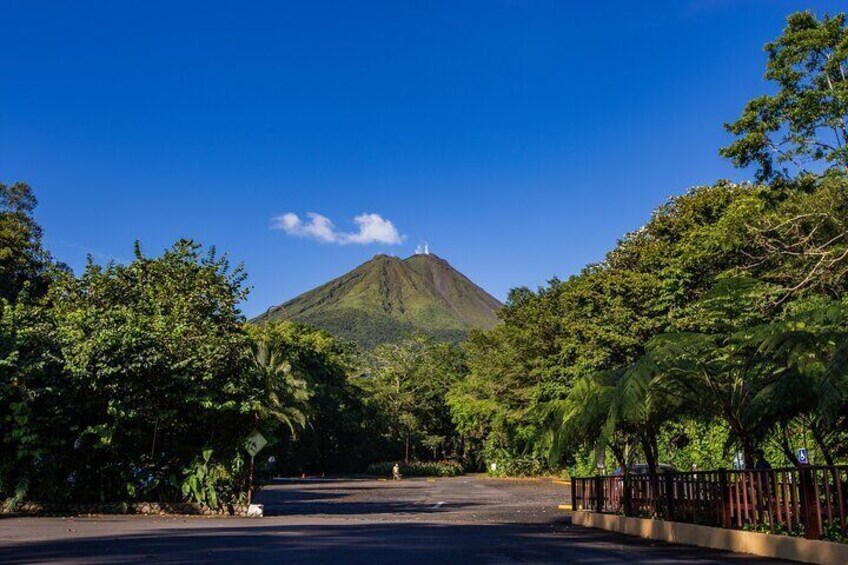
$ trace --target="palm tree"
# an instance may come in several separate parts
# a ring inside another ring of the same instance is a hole
[[[738,342],[729,334],[708,334],[692,332],[680,332],[657,336],[649,342],[646,355],[650,360],[650,387],[669,399],[674,399],[692,412],[723,419],[731,429],[733,439],[741,445],[747,466],[753,466],[753,454],[763,434],[757,422],[748,418],[750,405],[763,385],[763,373],[749,346]]]
[[[250,373],[253,378],[254,397],[251,406],[256,427],[264,420],[270,419],[286,426],[292,434],[306,425],[307,417],[308,401],[311,395],[306,380],[293,375],[291,364],[269,344],[270,338],[266,333],[260,340],[251,344],[248,353]],[[248,502],[252,501],[253,493],[254,458],[251,458],[248,481]]]
[[[683,412],[686,407],[682,399],[669,393],[666,389],[656,385],[656,377],[659,372],[653,358],[646,354],[631,365],[592,374],[577,380],[566,398],[548,402],[544,408],[544,419],[548,422],[547,437],[552,459],[559,460],[566,449],[582,445],[606,446],[610,449],[618,462],[626,473],[632,447],[639,447],[652,474],[656,472],[659,462],[658,438],[663,425]]]
[[[659,464],[659,436],[662,428],[666,423],[687,412],[691,412],[690,408],[681,397],[672,394],[653,379],[660,371],[651,355],[646,354],[628,367],[617,372],[611,397],[610,411],[606,425],[608,430],[617,428],[633,437],[641,449],[650,473],[656,475]]]
[[[770,379],[769,368],[757,354],[757,346],[745,337],[744,329],[759,318],[758,304],[772,289],[751,278],[737,277],[722,280],[681,315],[678,324],[695,330],[673,332],[657,335],[646,344],[644,356],[634,366],[629,376],[636,385],[635,390],[648,390],[642,396],[658,407],[669,403],[694,415],[725,420],[731,431],[729,442],[736,442],[742,447],[747,465],[753,467],[753,454],[766,433],[759,421],[750,419],[752,401]]]
[[[266,419],[272,419],[286,426],[292,434],[306,425],[308,406],[308,401],[311,396],[306,380],[295,375],[292,370],[291,364],[270,345],[267,335],[259,341],[250,345],[249,358],[257,394],[254,399],[253,408],[254,417],[257,424]]]
[[[549,401],[542,408],[543,421],[547,423],[545,427],[545,439],[550,449],[549,456],[553,464],[559,463],[567,450],[583,446],[588,446],[604,450],[609,449],[622,469],[628,470],[631,448],[638,441],[632,433],[632,429],[615,415],[617,404],[616,395],[618,391],[617,384],[624,371],[615,371],[601,372],[578,379],[567,396],[563,399]]]
[[[844,328],[848,315],[845,306],[838,302],[832,301],[800,312],[781,320],[752,329],[745,338],[757,346],[764,363],[769,364],[774,378],[759,391],[752,404],[750,418],[760,420],[763,426],[777,431],[780,446],[789,460],[795,461],[795,456],[791,448],[787,429],[792,422],[800,423],[805,430],[809,430],[827,464],[834,465],[834,451],[842,445],[848,401],[848,333]]]

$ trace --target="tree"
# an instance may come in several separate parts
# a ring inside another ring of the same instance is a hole
[[[388,439],[401,447],[404,459],[408,461],[412,456],[422,453],[457,453],[461,440],[457,437],[445,396],[453,385],[463,377],[465,368],[461,352],[450,344],[436,342],[424,336],[418,336],[393,344],[380,345],[368,356],[366,373],[357,380],[369,395],[370,399],[383,415]]]
[[[306,380],[293,374],[291,365],[279,351],[275,350],[267,333],[258,341],[251,344],[249,348],[250,368],[255,389],[252,410],[257,426],[264,420],[271,420],[276,423],[284,424],[292,434],[305,425],[307,419],[308,401],[310,393]]]
[[[776,83],[777,93],[761,96],[747,102],[740,119],[725,126],[738,139],[721,150],[722,155],[731,159],[735,166],[744,167],[754,163],[758,166],[757,179],[763,181],[789,176],[788,165],[797,173],[807,173],[810,165],[844,173],[848,171],[848,64],[848,32],[845,13],[818,19],[811,12],[799,12],[790,15],[782,35],[765,46],[768,56],[765,77]]]
[[[73,445],[76,428],[74,398],[64,390],[66,384],[55,340],[54,328],[45,309],[23,300],[12,304],[0,298],[0,490],[11,497],[11,503],[33,495],[55,500],[66,496],[69,467],[68,447]]]
[[[616,392],[615,381],[620,375],[615,373],[597,373],[577,380],[565,398],[550,401],[541,407],[545,414],[547,442],[550,447],[550,458],[553,466],[560,464],[568,452],[582,447],[605,451],[609,449],[622,469],[628,469],[630,462],[632,438],[622,433],[620,425],[609,426]]]
[[[623,375],[645,352],[646,345],[655,336],[678,329],[688,307],[708,293],[718,275],[732,271],[750,259],[754,228],[751,219],[768,206],[769,192],[756,187],[723,182],[693,189],[658,208],[644,227],[625,236],[601,264],[593,265],[566,281],[555,280],[536,292],[525,289],[514,290],[501,314],[504,323],[489,332],[472,335],[467,343],[470,375],[448,396],[458,424],[497,445],[501,453],[516,457],[526,452],[547,456],[551,434],[562,422],[537,408],[549,402],[552,409],[569,396],[575,384],[604,375]],[[644,458],[654,459],[663,425],[652,425],[663,417],[660,410],[618,415],[623,426],[644,418],[653,428],[642,437],[619,438],[624,446],[628,438],[635,449],[644,447]],[[593,440],[577,443],[585,446],[601,437],[602,428],[586,430]],[[562,452],[563,460],[550,462],[556,466],[570,461],[576,453]],[[632,407],[651,407],[651,399],[642,397]],[[694,331],[703,331],[698,316],[693,317]],[[612,416],[607,409],[604,422]]]
[[[0,183],[0,298],[10,301],[16,301],[20,292],[26,287],[31,296],[36,297],[43,295],[47,288],[48,278],[47,272],[52,263],[49,255],[42,247],[42,230],[32,216],[37,203],[36,197],[26,183],[15,183],[9,186]]]
[[[743,250],[744,259],[740,263],[749,272],[764,281],[784,287],[784,292],[777,298],[780,304],[799,297],[821,295],[836,298],[844,293],[848,279],[848,197],[848,183],[846,179],[832,176],[801,184],[796,189],[784,190],[771,189],[772,196],[760,195],[765,204],[750,210],[745,221],[749,229],[748,245]]]
[[[285,358],[283,353],[272,346],[270,336],[267,332],[249,346],[249,366],[248,375],[251,385],[250,399],[245,407],[252,412],[255,425],[258,429],[263,424],[273,430],[281,424],[286,426],[291,435],[306,425],[308,404],[310,394],[306,380],[293,374],[291,365]],[[252,454],[249,468],[248,491],[248,502],[252,500],[254,489],[255,458]],[[209,457],[204,455],[204,463],[208,462]]]
[[[760,357],[773,368],[773,377],[755,398],[751,408],[752,416],[773,432],[780,448],[788,459],[797,464],[790,429],[799,428],[805,433],[809,432],[820,454],[827,464],[834,465],[837,456],[844,456],[848,419],[848,384],[846,368],[848,361],[848,313],[844,304],[834,300],[808,299],[791,304],[786,316],[750,330],[744,338],[759,346]]]
[[[744,336],[744,330],[762,320],[762,315],[757,306],[775,292],[772,287],[750,278],[728,278],[719,281],[711,292],[689,306],[680,313],[677,325],[681,330],[658,335],[647,344],[645,356],[635,365],[631,372],[634,388],[647,391],[647,395],[676,400],[693,413],[709,419],[722,418],[733,433],[732,439],[742,447],[748,465],[753,465],[753,454],[762,441],[766,431],[759,420],[750,418],[753,399],[768,381],[770,368],[762,364],[755,354],[757,349]]]
[[[550,401],[542,406],[549,423],[547,429],[553,462],[561,462],[566,451],[589,447],[611,451],[626,476],[637,447],[641,451],[650,472],[655,475],[660,461],[659,436],[664,425],[685,413],[685,405],[679,397],[668,395],[657,389],[652,390],[650,377],[644,377],[651,372],[643,366],[651,358],[644,356],[629,367],[595,373],[577,380],[565,399]]]
[[[135,260],[126,265],[89,263],[79,279],[68,273],[53,284],[47,296],[58,351],[63,367],[63,383],[58,392],[66,404],[70,423],[64,471],[74,477],[66,493],[77,499],[120,499],[146,495],[174,499],[187,475],[199,475],[214,482],[223,499],[239,496],[243,470],[241,446],[253,425],[255,402],[247,365],[248,340],[237,304],[246,296],[243,273],[210,250],[206,252],[195,242],[182,240],[158,258],[145,257],[137,244]],[[210,461],[200,455],[203,449],[212,449]],[[194,491],[210,492],[205,486]]]
[[[352,382],[358,364],[352,348],[340,342],[326,332],[291,321],[246,325],[247,332],[254,342],[265,342],[290,368],[289,374],[305,382],[310,394],[308,405],[302,409],[308,423],[295,434],[272,434],[270,449],[277,461],[278,471],[289,473],[359,471],[378,458],[384,447],[378,439],[377,416],[366,406],[363,391]]]
[[[547,359],[522,354],[522,343],[527,336],[521,336],[522,328],[533,326],[522,322],[521,325],[502,324],[487,332],[473,331],[464,345],[468,366],[468,374],[453,385],[446,395],[452,420],[466,443],[466,459],[472,466],[513,458],[526,451],[530,441],[537,431],[532,413],[536,404],[541,379],[528,364],[529,361]],[[512,296],[506,308],[516,304]]]

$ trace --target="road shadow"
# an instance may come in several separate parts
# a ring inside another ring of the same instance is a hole
[[[425,513],[442,512],[473,507],[478,505],[471,503],[450,503],[442,504],[437,507],[430,503],[396,502],[332,502],[312,501],[299,503],[295,502],[287,502],[265,503],[264,508],[266,516],[306,516],[310,515],[323,516],[339,516],[387,514],[408,515]]]
[[[371,500],[365,501],[354,498],[348,489],[341,491],[325,491],[293,490],[262,492],[256,501],[263,504],[265,516],[339,516],[389,514],[408,515],[469,508],[479,505],[473,502],[443,503],[437,507],[431,502],[417,502],[403,499]]]
[[[283,485],[277,484],[265,488],[258,493],[256,502],[263,504],[265,516],[303,516],[307,515],[338,516],[388,514],[410,515],[435,511],[434,502],[418,502],[410,499],[409,494],[416,495],[425,483],[384,483],[377,486],[373,483],[367,486],[352,486],[348,484],[333,484],[323,483],[319,485],[304,482],[288,483]],[[447,510],[473,507],[478,504],[473,502],[453,503],[441,503],[438,509],[443,512]],[[355,497],[359,492],[381,493],[388,497],[383,500],[362,500]]]
[[[58,541],[36,542],[0,548],[0,563],[11,564],[64,562],[81,563],[132,563],[153,561],[163,563],[229,562],[334,564],[381,563],[575,563],[598,564],[621,563],[694,564],[770,562],[748,556],[656,543],[578,527],[557,528],[547,525],[492,524],[486,525],[415,523],[330,523],[318,525],[285,524],[264,525],[259,521],[243,520],[226,527],[192,527],[154,530],[145,533],[114,537],[105,532],[103,536]]]

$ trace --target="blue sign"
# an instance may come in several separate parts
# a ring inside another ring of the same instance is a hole
[[[809,464],[807,449],[805,448],[798,449],[796,454],[797,458],[799,464]]]

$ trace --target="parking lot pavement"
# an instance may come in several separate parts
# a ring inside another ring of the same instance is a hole
[[[469,476],[438,480],[415,479],[396,482],[376,480],[279,481],[263,490],[257,500],[265,505],[266,517],[261,519],[119,516],[21,518],[0,518],[0,563],[137,563],[259,562],[348,564],[409,563],[646,563],[661,564],[778,563],[749,556],[659,543],[573,526],[556,506],[567,501],[568,487],[545,481],[508,481]]]

